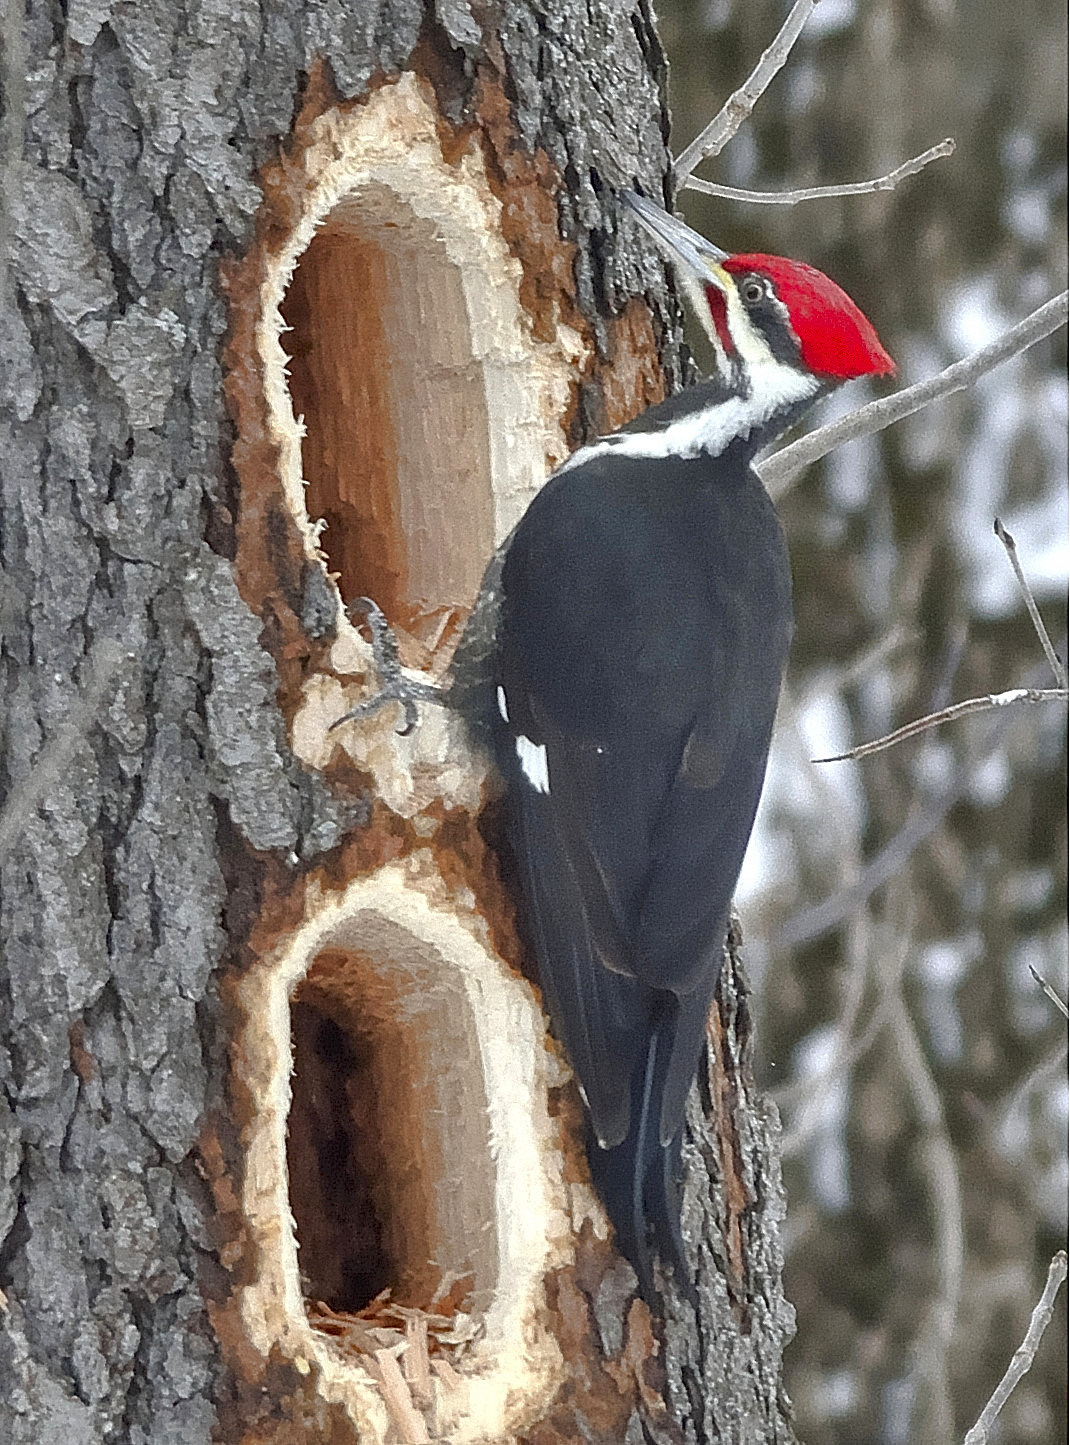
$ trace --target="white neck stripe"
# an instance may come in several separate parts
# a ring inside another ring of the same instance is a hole
[[[751,388],[749,394],[731,396],[702,410],[675,420],[663,429],[646,432],[626,432],[599,439],[573,453],[557,471],[563,472],[603,454],[643,458],[717,456],[734,440],[747,438],[778,413],[813,397],[821,387],[818,379],[784,363],[769,359],[750,371]]]

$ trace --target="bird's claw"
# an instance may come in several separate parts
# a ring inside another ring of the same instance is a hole
[[[380,682],[380,689],[376,695],[364,701],[330,724],[328,731],[333,731],[348,722],[372,716],[391,701],[400,704],[403,710],[403,721],[395,730],[398,736],[408,736],[415,729],[418,719],[417,703],[421,701],[441,701],[441,689],[433,685],[410,680],[403,674],[397,641],[385,615],[372,598],[359,597],[351,605],[352,609],[364,612],[371,635],[374,663]]]

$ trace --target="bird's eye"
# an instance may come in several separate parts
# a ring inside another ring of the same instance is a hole
[[[763,299],[766,293],[764,284],[756,278],[750,278],[743,285],[742,292],[744,301],[750,304],[755,304]]]

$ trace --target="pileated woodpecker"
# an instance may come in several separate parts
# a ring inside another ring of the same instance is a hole
[[[589,1117],[591,1174],[626,1254],[653,1303],[655,1254],[691,1290],[681,1234],[678,1177],[685,1101],[702,1055],[708,1014],[719,976],[730,905],[759,799],[792,626],[790,566],[779,521],[751,463],[756,453],[799,418],[813,402],[847,380],[895,370],[869,322],[841,289],[813,266],[767,255],[729,255],[644,198],[627,191],[623,201],[672,261],[716,351],[718,373],[575,452],[551,477],[491,564],[457,656],[449,699],[491,743],[506,784],[509,827],[546,1005],[577,1077]],[[402,679],[379,610],[369,605],[374,635],[386,645],[384,692],[346,717],[361,715],[392,697],[404,703],[408,728],[415,722],[415,700],[435,698],[435,689]]]
[[[728,255],[642,196],[625,193],[626,205],[674,264],[717,353],[718,373],[572,454],[537,495],[504,549],[497,592],[493,734],[497,763],[507,782],[509,823],[546,1005],[580,1083],[593,1136],[588,1151],[594,1182],[649,1299],[656,1251],[687,1287],[677,1180],[685,1102],[703,1052],[707,1019],[720,971],[729,910],[759,799],[792,626],[790,568],[781,526],[751,462],[757,452],[842,381],[895,369],[871,325],[842,289],[809,265],[767,255]]]

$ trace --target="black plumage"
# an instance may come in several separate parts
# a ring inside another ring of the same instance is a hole
[[[507,546],[497,591],[495,753],[507,781],[510,828],[546,1004],[584,1092],[592,1127],[591,1168],[621,1245],[650,1291],[652,1247],[681,1267],[677,1172],[685,1100],[702,1055],[707,1015],[719,975],[729,908],[758,803],[791,630],[790,570],[780,522],[750,462],[760,436],[713,456],[643,458],[597,448],[554,477],[535,499]],[[643,416],[645,429],[688,411],[676,398]],[[688,397],[692,412],[712,400],[697,390]]]

